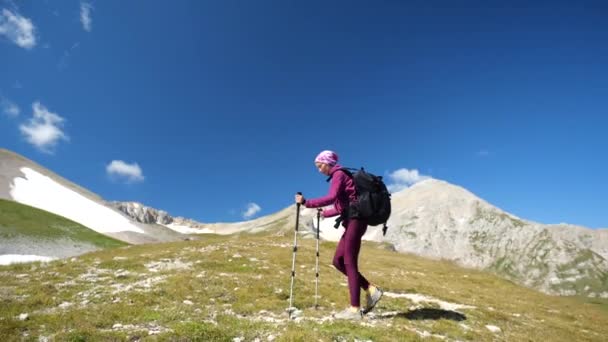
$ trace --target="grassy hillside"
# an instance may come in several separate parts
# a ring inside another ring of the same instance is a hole
[[[295,291],[295,306],[304,311],[301,319],[289,320],[285,311],[288,305],[293,235],[273,235],[206,236],[201,240],[152,245],[139,245],[91,253],[75,258],[47,263],[23,264],[0,267],[0,341],[49,339],[79,341],[88,340],[273,341],[406,341],[419,339],[453,341],[602,341],[608,334],[608,305],[599,299],[590,302],[573,298],[553,297],[521,287],[488,273],[460,268],[448,262],[434,261],[380,249],[370,243],[363,244],[361,259],[361,271],[394,296],[384,296],[374,311],[361,322],[333,321],[331,314],[348,306],[346,279],[330,266],[335,244],[327,242],[321,245],[320,308],[314,309],[315,240],[302,240],[297,256],[297,273]]]
[[[72,241],[91,244],[100,248],[108,248],[125,246],[126,243],[107,237],[66,218],[53,214],[49,212],[11,201],[0,199],[0,239],[23,238],[27,238],[33,241],[40,240],[68,239]]]

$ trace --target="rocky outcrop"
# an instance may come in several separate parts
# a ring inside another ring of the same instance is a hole
[[[174,219],[166,211],[160,210],[145,206],[143,204],[136,202],[122,202],[115,201],[107,203],[117,209],[132,219],[138,222],[148,224],[155,224],[153,223],[164,225],[173,223]]]

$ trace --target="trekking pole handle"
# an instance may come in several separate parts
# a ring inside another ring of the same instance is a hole
[[[317,208],[317,241],[320,237],[320,220],[321,214],[323,210],[322,208]],[[317,251],[317,257],[318,255],[318,249]]]
[[[297,195],[298,195],[302,196],[302,192],[299,192],[298,190]],[[301,203],[297,203],[297,207],[300,207]]]

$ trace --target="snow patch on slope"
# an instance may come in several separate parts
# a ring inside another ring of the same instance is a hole
[[[24,167],[19,170],[24,174],[26,178],[16,177],[11,185],[10,194],[15,201],[54,213],[79,223],[100,233],[110,233],[130,231],[144,234],[142,229],[134,225],[124,216],[58,183],[51,178],[29,168]]]

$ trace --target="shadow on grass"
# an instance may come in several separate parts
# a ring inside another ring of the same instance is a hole
[[[465,315],[458,312],[440,309],[430,308],[422,308],[420,309],[411,310],[407,312],[395,312],[380,314],[376,316],[378,319],[397,318],[405,318],[409,320],[435,320],[446,319],[454,321],[463,321],[467,319]]]

